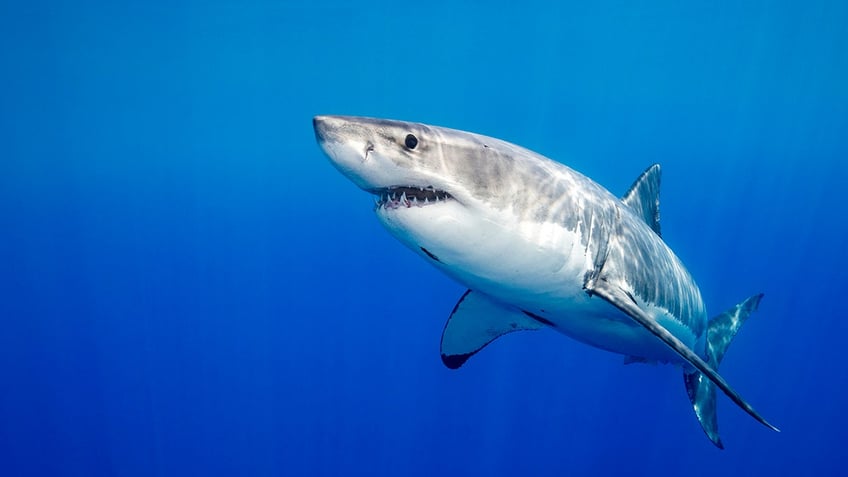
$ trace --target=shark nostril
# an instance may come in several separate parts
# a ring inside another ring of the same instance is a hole
[[[375,148],[374,147],[373,143],[369,142],[366,144],[365,151],[364,160],[366,160],[368,159],[368,155],[369,153],[374,151]]]

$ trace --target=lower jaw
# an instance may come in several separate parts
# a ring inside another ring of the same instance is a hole
[[[422,201],[416,198],[410,199],[402,196],[401,198],[385,200],[375,200],[375,210],[380,209],[393,210],[405,208],[423,208],[449,202],[453,200],[449,198],[437,199],[430,201],[429,199]]]

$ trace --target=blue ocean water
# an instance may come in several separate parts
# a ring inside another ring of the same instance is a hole
[[[848,184],[848,5],[842,1],[755,2],[423,2],[177,2],[6,2],[0,5],[0,428],[0,475],[49,475],[841,475],[847,431],[848,373],[845,369],[846,214],[844,189]],[[315,144],[310,118],[316,114],[355,114],[426,122],[500,137],[558,159],[619,194],[653,161],[664,165],[661,211],[665,239],[697,279],[710,311],[715,314],[756,292],[766,293],[762,305],[735,341],[720,370],[730,383],[783,432],[771,432],[719,396],[719,423],[726,450],[716,450],[704,436],[689,406],[679,370],[666,366],[622,365],[621,358],[549,332],[514,334],[493,344],[456,372],[442,366],[437,348],[445,319],[463,290],[384,233],[372,214],[371,198],[335,171]]]

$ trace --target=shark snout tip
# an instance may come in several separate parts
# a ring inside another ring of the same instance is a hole
[[[327,135],[327,120],[328,116],[322,115],[317,115],[313,117],[313,127],[316,139],[320,143],[325,142]]]

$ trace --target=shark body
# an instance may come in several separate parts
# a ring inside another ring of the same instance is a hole
[[[645,170],[621,199],[592,180],[562,164],[511,143],[472,133],[416,123],[359,117],[317,116],[313,120],[317,141],[339,171],[361,188],[377,196],[375,214],[388,231],[413,251],[468,288],[451,313],[442,335],[441,352],[444,365],[455,369],[497,337],[511,332],[549,327],[589,345],[624,355],[626,362],[662,362],[682,365],[688,395],[703,429],[715,445],[722,447],[715,414],[716,387],[762,424],[777,430],[736,393],[716,370],[732,338],[763,296],[753,296],[710,321],[696,282],[660,236],[659,215],[660,167],[655,164]]]

